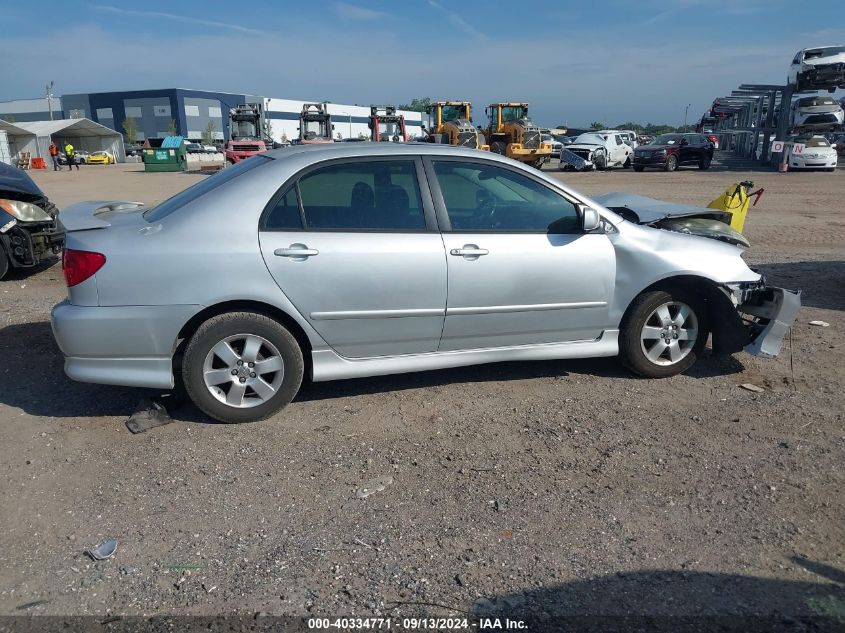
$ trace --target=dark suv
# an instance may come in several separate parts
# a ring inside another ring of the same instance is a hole
[[[647,167],[654,167],[661,168],[667,171],[673,171],[683,165],[696,165],[701,169],[708,169],[712,161],[714,150],[714,143],[703,134],[691,133],[689,134],[664,134],[657,137],[649,144],[637,147],[634,152],[633,167],[635,171],[641,172]]]

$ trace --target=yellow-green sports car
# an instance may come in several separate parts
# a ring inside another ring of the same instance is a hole
[[[90,154],[87,160],[87,164],[111,164],[115,162],[115,158],[110,153],[103,151],[98,151]]]

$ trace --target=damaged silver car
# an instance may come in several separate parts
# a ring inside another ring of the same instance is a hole
[[[651,211],[631,200],[591,200],[542,172],[489,152],[426,144],[333,144],[266,152],[227,169],[151,209],[129,202],[88,202],[67,207],[59,217],[67,232],[64,266],[69,296],[52,311],[53,332],[66,358],[65,371],[74,380],[170,390],[180,379],[196,405],[209,416],[229,423],[271,416],[294,398],[303,380],[321,381],[456,367],[490,362],[616,356],[638,375],[659,379],[681,373],[695,364],[711,335],[714,352],[775,355],[800,306],[799,294],[770,286],[742,260],[744,244],[738,237],[689,222],[715,220],[664,207]]]

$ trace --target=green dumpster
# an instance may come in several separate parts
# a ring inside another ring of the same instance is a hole
[[[185,171],[187,167],[186,150],[186,146],[182,136],[169,136],[162,139],[160,147],[153,147],[149,140],[145,145],[142,155],[146,172],[156,172]]]

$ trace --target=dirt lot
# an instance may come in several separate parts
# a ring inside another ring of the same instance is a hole
[[[687,375],[661,381],[636,380],[611,359],[507,364],[306,386],[285,413],[265,422],[235,426],[212,424],[188,404],[172,412],[176,422],[133,437],[123,423],[144,394],[141,390],[81,384],[67,380],[49,326],[49,309],[66,294],[58,264],[0,282],[0,467],[5,475],[0,498],[0,614],[178,614],[253,613],[341,616],[484,613],[531,614],[769,615],[788,626],[811,614],[845,615],[845,425],[845,343],[845,172],[796,174],[681,171],[673,172],[567,174],[562,178],[585,193],[627,190],[676,201],[705,204],[730,183],[749,176],[767,192],[748,218],[749,260],[774,283],[803,290],[805,306],[780,358],[706,358]],[[34,172],[35,179],[59,206],[86,199],[161,200],[203,176],[141,173],[136,166],[89,167],[73,173]],[[82,551],[110,536],[120,540],[115,558],[94,564]],[[393,483],[365,500],[355,496],[364,482],[388,475]],[[764,387],[762,394],[742,390],[742,382]],[[816,318],[830,323],[826,328],[807,324]]]

